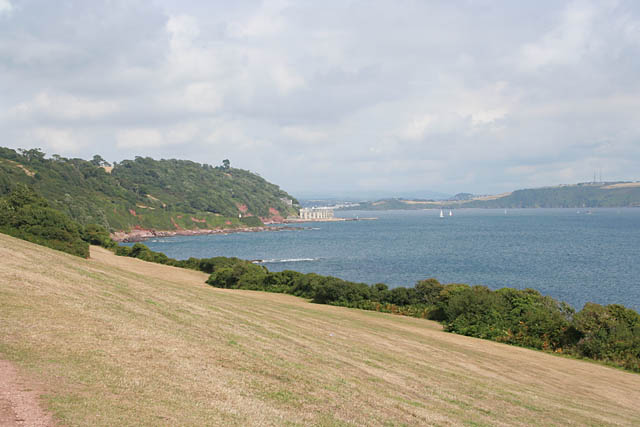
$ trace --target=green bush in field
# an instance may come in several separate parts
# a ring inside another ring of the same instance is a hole
[[[110,234],[106,228],[100,225],[96,224],[89,224],[84,227],[82,234],[82,238],[87,242],[92,245],[98,245],[107,248],[112,248],[116,246],[116,242],[115,242],[110,238]]]
[[[640,372],[640,314],[621,305],[611,305],[603,306],[588,302],[583,309],[574,316],[573,325],[580,336],[575,348],[575,353],[588,358],[607,361],[622,365],[628,369]]]
[[[329,304],[347,306],[357,306],[365,301],[370,300],[370,290],[368,285],[360,283],[349,282],[333,277],[323,277],[316,289],[312,299],[313,302],[323,304]]]
[[[58,250],[86,258],[89,256],[89,246],[82,238],[82,227],[64,214],[49,207],[48,202],[26,186],[18,185],[6,196],[0,199],[0,232]]]

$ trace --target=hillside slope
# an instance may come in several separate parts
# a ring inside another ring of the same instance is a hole
[[[25,372],[38,378],[48,389],[43,402],[62,423],[70,425],[258,425],[310,424],[329,425],[519,424],[565,425],[610,424],[640,424],[640,376],[595,364],[442,332],[440,325],[420,319],[314,304],[291,296],[212,288],[204,284],[205,274],[116,256],[105,250],[92,246],[92,259],[85,260],[0,234],[0,358],[12,361]]]
[[[275,185],[248,171],[227,166],[216,167],[184,160],[158,160],[140,157],[109,166],[99,155],[90,161],[79,159],[68,159],[57,156],[48,159],[37,149],[20,152],[0,147],[0,195],[7,192],[17,183],[27,184],[48,200],[52,207],[65,213],[82,224],[96,223],[114,231],[142,228],[159,230],[202,229],[261,225],[259,218],[266,220],[283,217],[297,213],[294,208],[282,200],[296,200]]]
[[[503,208],[585,208],[608,207],[623,207],[640,206],[640,183],[598,183],[596,184],[584,184],[517,190],[500,197],[471,200],[464,204],[464,207]]]
[[[512,192],[489,196],[472,196],[462,199],[434,201],[428,200],[388,199],[362,203],[358,206],[345,209],[374,210],[407,210],[439,208],[563,208],[631,207],[640,207],[640,182],[613,182],[611,183],[587,183],[581,184],[516,190]]]

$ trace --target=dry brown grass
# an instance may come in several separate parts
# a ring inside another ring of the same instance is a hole
[[[491,195],[481,196],[474,197],[468,200],[447,200],[431,201],[409,200],[400,200],[400,202],[410,205],[438,206],[463,205],[472,201],[485,201],[494,200],[512,195],[512,192],[508,192],[495,195]],[[377,203],[373,203],[374,206]]]
[[[437,202],[432,201],[428,201],[412,200],[400,200],[400,202],[410,205],[428,205],[436,203]]]
[[[602,186],[601,189],[608,189],[627,188],[640,187],[640,182],[630,182],[626,183],[621,183],[613,184],[605,186]]]
[[[474,197],[470,200],[477,200],[482,201],[495,200],[497,199],[506,197],[511,195],[513,193],[511,192],[505,192],[507,193],[503,193],[495,195],[490,195]]]
[[[99,248],[92,248],[92,260],[84,260],[0,235],[0,357],[10,360],[48,387],[45,403],[62,423],[73,425],[433,425],[536,424],[545,425],[640,424],[640,375],[589,363],[442,332],[439,324],[419,319],[313,304],[288,295],[215,289],[204,284],[205,274],[117,257]]]

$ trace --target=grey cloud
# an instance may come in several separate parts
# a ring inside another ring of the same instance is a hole
[[[231,157],[233,165],[253,170],[296,194],[376,192],[463,191],[485,193],[589,179],[595,167],[611,179],[636,179],[640,164],[640,9],[636,2],[559,1],[525,2],[493,1],[415,2],[392,3],[379,1],[317,2],[258,1],[227,2],[181,1],[60,1],[13,0],[0,13],[0,126],[10,146],[41,146],[51,154],[90,156],[98,151],[112,161],[136,155],[188,158],[214,164]]]

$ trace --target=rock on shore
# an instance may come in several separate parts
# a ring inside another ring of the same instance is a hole
[[[219,228],[215,229],[198,229],[188,230],[184,229],[176,230],[158,230],[137,228],[127,232],[123,231],[117,231],[110,234],[111,238],[117,242],[141,242],[151,238],[158,237],[189,236],[212,234],[228,234],[242,232],[280,231],[298,229],[301,227],[275,226],[261,226],[259,227],[252,227],[230,228],[223,229]]]

